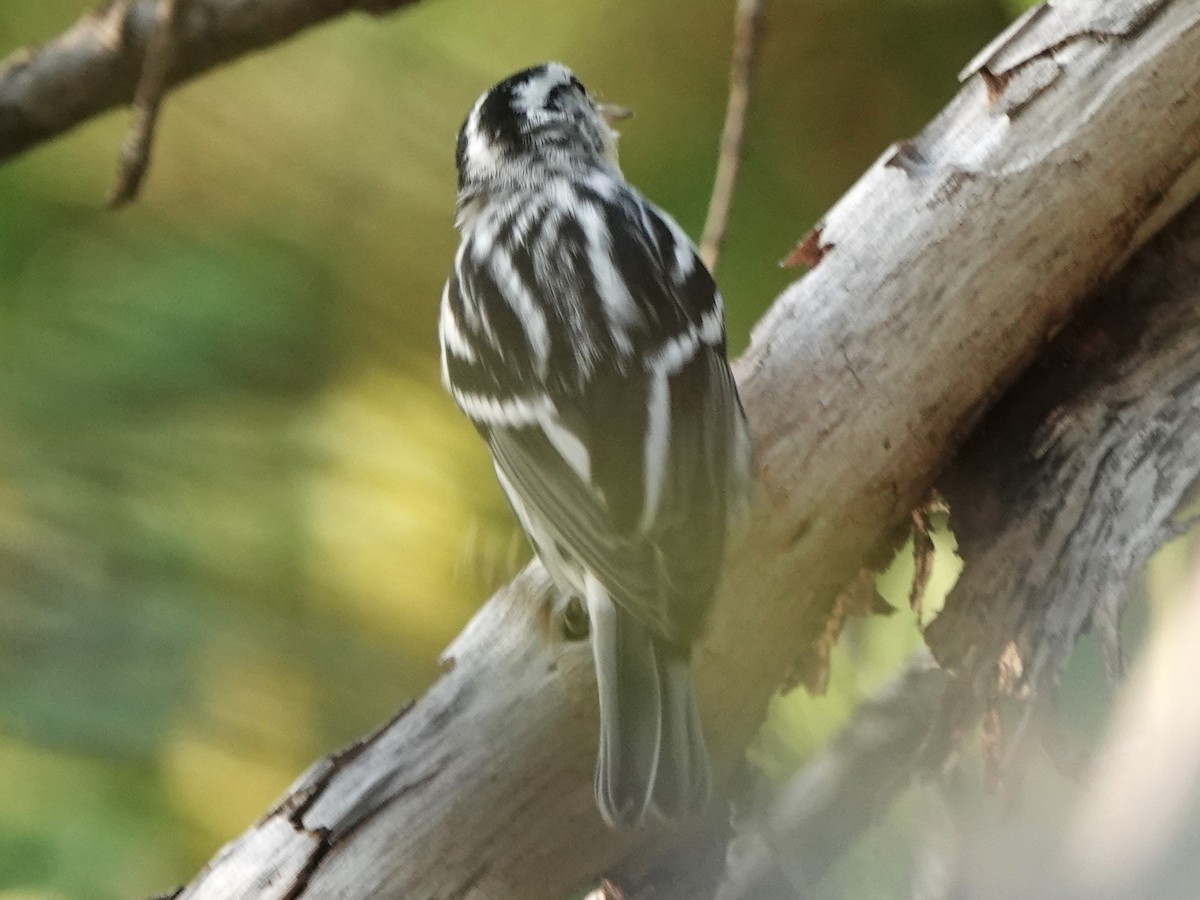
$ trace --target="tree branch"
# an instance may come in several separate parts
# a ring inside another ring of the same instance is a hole
[[[713,188],[699,247],[700,256],[708,269],[715,272],[732,207],[742,155],[744,136],[763,15],[762,0],[737,0],[729,94]]]
[[[1079,636],[1093,623],[1113,623],[1093,630],[1097,640],[1114,642],[1130,582],[1161,543],[1178,535],[1172,516],[1200,474],[1200,208],[1194,204],[1118,278],[1106,286],[978,429],[942,481],[966,570],[925,635],[938,660],[961,675],[961,687],[975,697],[974,707],[1049,696]],[[1120,647],[1106,647],[1106,656],[1121,658]]]
[[[939,707],[952,677],[923,652],[873,699],[861,705],[836,739],[786,783],[763,808],[752,811],[737,827],[737,836],[731,846],[725,878],[716,896],[717,900],[791,900],[814,884],[916,777],[936,771],[928,757],[928,741],[936,726]]]
[[[119,0],[107,3],[80,19],[70,30],[38,48],[17,50],[0,64],[0,162],[60,134],[94,116],[133,100],[149,45],[159,20],[157,0]],[[169,88],[229,61],[280,42],[305,29],[355,10],[381,15],[411,5],[418,0],[191,0],[176,33],[173,64],[163,82]]]
[[[737,369],[758,449],[760,487],[750,536],[733,561],[714,616],[711,638],[695,653],[696,683],[718,781],[738,762],[771,697],[802,647],[817,645],[833,597],[928,490],[936,472],[987,405],[1038,352],[1079,301],[1193,196],[1200,139],[1200,9],[1190,2],[1063,2],[1056,16],[1034,21],[993,48],[949,107],[915,139],[888,151],[818,226],[824,257],[806,278],[785,292],[758,328]],[[451,668],[406,714],[349,752],[312,768],[273,812],[222,851],[182,897],[355,896],[557,898],[606,871],[651,856],[667,837],[659,830],[623,836],[603,829],[590,796],[596,730],[593,673],[586,645],[565,640],[555,620],[548,582],[535,565],[492,598],[446,652]],[[1022,73],[1043,62],[1055,67],[1032,96]],[[1127,134],[1168,136],[1131,147]]]
[[[119,158],[117,174],[109,196],[109,206],[115,209],[135,198],[149,166],[151,149],[159,111],[167,86],[167,80],[174,65],[181,21],[190,0],[161,0],[159,22],[150,40],[133,101],[134,111],[133,122]]]
[[[800,772],[739,834],[720,900],[765,900],[811,886],[912,780],[936,774],[993,705],[1008,702],[1019,708],[1051,696],[1062,668],[1087,624],[1102,616],[1115,623],[1131,593],[1129,586],[1153,551],[1177,535],[1172,516],[1189,489],[1200,481],[1200,201],[1184,212],[1113,281],[1100,290],[981,424],[942,480],[966,567],[927,636],[955,674],[921,660],[856,714],[839,739]],[[1128,814],[1102,820],[1108,845],[1119,843]],[[1157,765],[1165,782],[1186,769]],[[1022,895],[1014,884],[988,896]],[[1019,678],[1002,678],[1007,666],[1020,665]]]

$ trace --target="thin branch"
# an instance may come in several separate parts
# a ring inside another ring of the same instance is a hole
[[[191,0],[161,0],[159,23],[152,35],[142,67],[142,72],[134,97],[133,119],[118,160],[117,174],[108,198],[109,208],[119,208],[136,197],[148,168],[155,129],[162,100],[167,87],[167,79],[174,65],[181,22]]]
[[[716,900],[758,900],[779,896],[783,885],[787,896],[803,895],[914,780],[934,773],[944,760],[928,753],[928,741],[952,676],[937,666],[927,652],[919,652],[904,670],[871,699],[861,705],[836,739],[786,783],[766,809],[756,810],[738,825],[738,836],[730,847],[729,864]]]
[[[761,33],[763,0],[738,0],[735,16],[734,50],[731,67],[729,95],[713,189],[700,244],[700,257],[711,272],[715,270],[723,243],[739,172],[758,44]]]
[[[64,33],[37,48],[16,50],[0,63],[0,162],[52,138],[97,115],[131,102],[143,78],[143,61],[148,61],[148,47],[161,22],[159,0],[122,0],[106,3],[86,15]],[[380,15],[414,4],[419,0],[190,0],[190,14],[180,20],[174,44],[173,63],[163,81],[165,90],[222,64],[283,41],[301,31],[347,13],[359,11]]]

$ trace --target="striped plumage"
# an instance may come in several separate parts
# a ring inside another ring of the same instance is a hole
[[[601,706],[601,732],[596,777],[598,808],[611,825],[631,827],[652,807],[669,819],[701,808],[707,796],[707,761],[687,669],[691,644],[700,637],[720,574],[731,521],[749,493],[751,449],[737,392],[726,359],[721,298],[691,243],[671,218],[644,200],[622,177],[616,161],[615,133],[569,69],[553,63],[518,72],[482,96],[463,125],[458,144],[460,247],[442,298],[440,331],[444,381],[456,402],[488,443],[499,479],[531,543],[560,589],[584,598],[590,619]]]

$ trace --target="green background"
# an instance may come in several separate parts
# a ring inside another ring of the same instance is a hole
[[[129,114],[114,112],[0,167],[0,899],[142,897],[187,881],[218,847],[251,823],[308,763],[375,726],[436,677],[438,653],[484,599],[528,557],[477,438],[440,390],[435,318],[442,281],[455,247],[453,138],[475,96],[508,72],[545,59],[565,60],[600,97],[634,107],[621,147],[625,175],[697,236],[704,218],[725,98],[733,4],[727,2],[564,0],[429,0],[390,18],[349,17],[202,78],[168,99],[144,197],[118,214],[102,207]],[[720,268],[733,349],[790,278],[776,263],[887,145],[915,133],[956,91],[955,73],[1018,12],[1004,0],[778,0],[770,3],[740,187]],[[751,755],[776,778],[803,760],[919,640],[910,615],[852,627],[838,652],[829,696],[782,701]],[[0,7],[0,53],[51,38],[90,7],[66,0],[6,0]],[[835,871],[830,895],[867,896],[905,851],[884,825],[859,863]],[[882,585],[895,598],[906,589],[902,564]],[[942,591],[955,568],[949,551],[940,555]]]

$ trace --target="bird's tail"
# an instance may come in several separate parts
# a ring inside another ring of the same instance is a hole
[[[687,653],[653,637],[647,629],[614,603],[601,585],[588,576],[587,599],[600,700],[600,737],[594,789],[600,813],[611,827],[625,829],[636,827],[650,807],[670,821],[703,809],[709,790],[708,760],[693,695]]]

